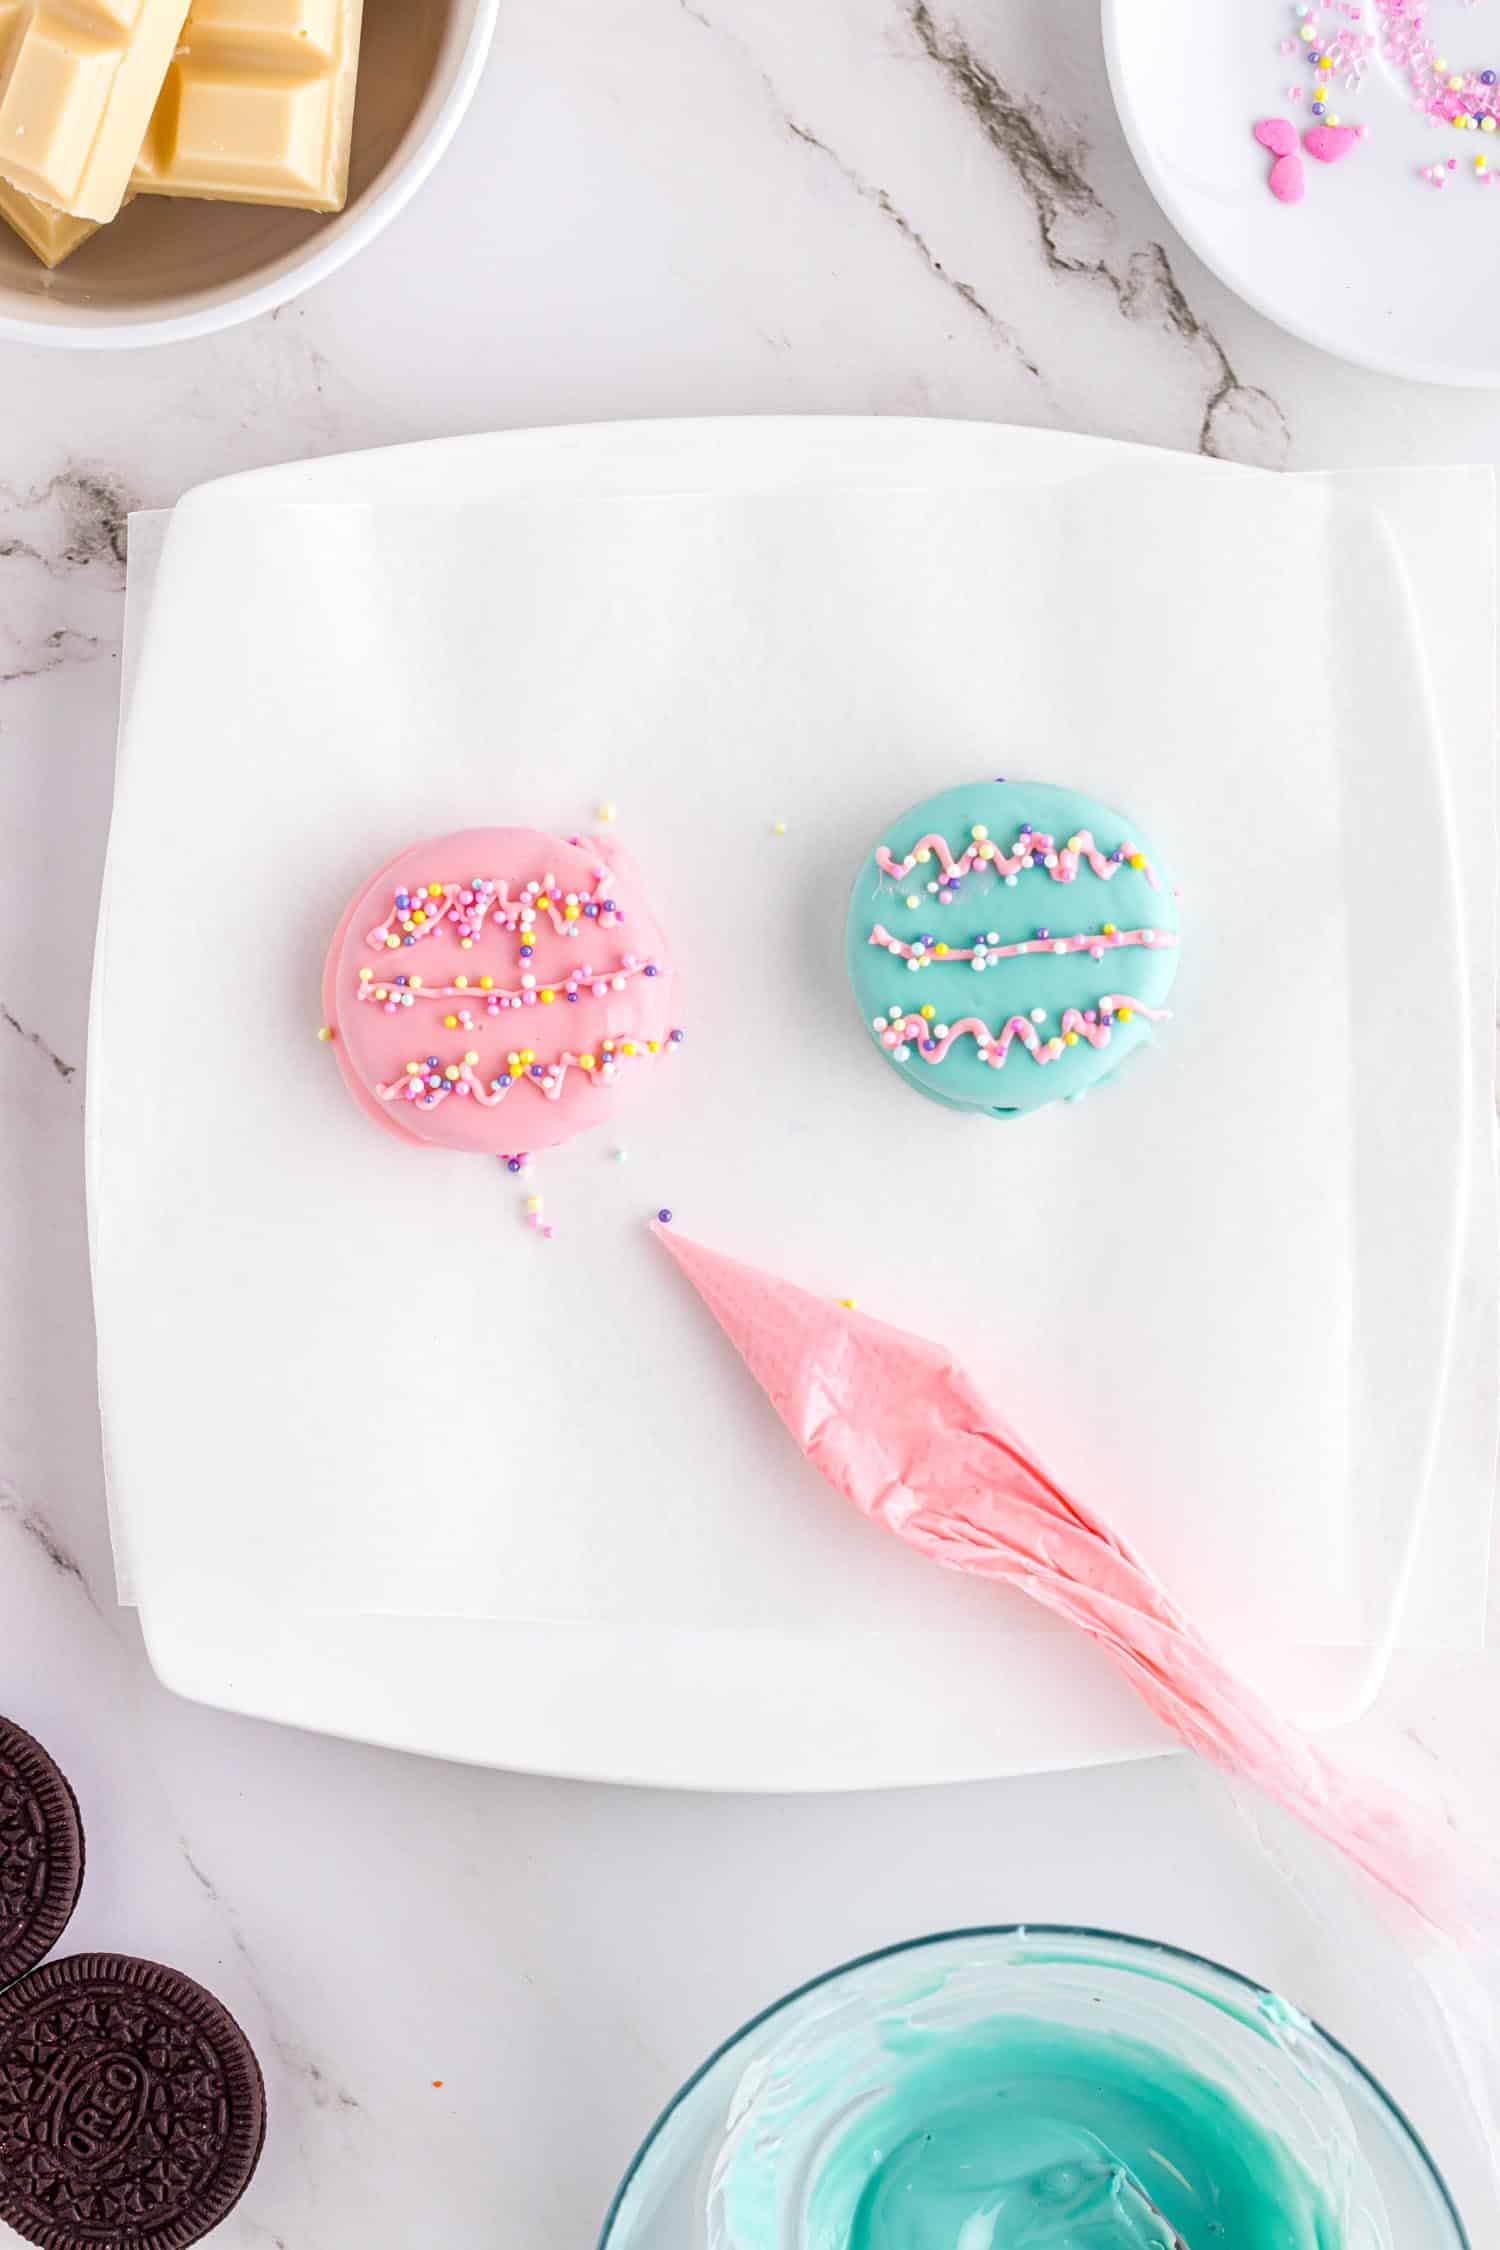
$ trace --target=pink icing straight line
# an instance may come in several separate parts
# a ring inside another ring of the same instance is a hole
[[[398,984],[395,975],[383,979],[378,971],[361,969],[356,996],[360,1003],[380,1003],[389,1010],[426,1001],[454,1001],[490,1014],[502,1007],[528,1006],[538,1002],[541,991],[549,991],[565,1003],[570,992],[599,998],[623,989],[628,982],[660,967],[655,961],[636,961],[632,955],[622,964],[597,974],[587,966],[570,969],[562,980],[534,980],[528,988],[481,987],[476,977],[464,986],[428,984],[420,980]]]
[[[1087,951],[1096,962],[1108,951],[1127,947],[1170,948],[1180,943],[1176,932],[1144,928],[1110,933],[1078,933],[1057,938],[1037,938],[1003,946],[946,947],[939,956],[930,948],[898,940],[878,922],[870,932],[868,944],[882,946],[893,955],[906,960],[916,958],[928,964],[944,961],[999,960],[1036,954],[1061,956]]]
[[[1089,830],[1075,831],[1077,850],[1069,842],[1059,847],[1053,837],[1041,831],[1022,832],[1010,857],[988,839],[970,842],[955,860],[944,838],[934,833],[921,838],[906,858],[898,863],[885,845],[878,846],[874,857],[883,874],[902,880],[919,862],[919,854],[935,853],[946,878],[962,877],[977,867],[987,867],[1004,876],[1039,866],[1056,882],[1065,883],[1075,881],[1081,862],[1086,861],[1098,877],[1108,882],[1135,857],[1142,857],[1142,867],[1130,871],[1142,873],[1155,889],[1161,888],[1156,872],[1132,844],[1122,847],[1123,856],[1117,860],[1101,852]]]
[[[478,939],[487,918],[512,933],[521,927],[521,916],[528,908],[535,914],[535,897],[544,896],[549,900],[544,912],[559,935],[579,935],[587,926],[612,927],[617,918],[613,913],[570,920],[564,910],[570,894],[563,890],[564,906],[555,903],[556,881],[550,874],[527,885],[512,900],[506,879],[475,879],[489,887],[479,890],[471,904],[464,906],[460,894],[477,889],[475,882],[439,885],[443,902],[442,911],[422,909],[427,918],[420,927],[406,933],[420,942],[452,926],[459,917],[452,911],[456,905],[468,923],[470,936]],[[596,864],[594,890],[571,894],[578,904],[603,904],[612,877],[602,865]],[[366,942],[373,948],[386,949],[400,910],[394,902],[385,920],[367,933]]]
[[[1072,1007],[1062,1017],[1062,1034],[1043,1039],[1034,1024],[1024,1016],[1011,1016],[995,1034],[978,1018],[968,1017],[951,1026],[937,1024],[917,1014],[886,1021],[879,1040],[888,1051],[913,1042],[920,1061],[935,1066],[943,1061],[958,1038],[973,1037],[982,1057],[993,1067],[1002,1068],[1013,1040],[1018,1039],[1040,1066],[1055,1060],[1065,1051],[1067,1034],[1074,1032],[1097,1050],[1108,1044],[1112,1035],[1110,1021],[1094,1020]],[[1152,1009],[1130,996],[1108,995],[1100,1001],[1096,1015],[1105,1020],[1125,1008],[1153,1022],[1170,1020],[1170,1011]]]
[[[486,1081],[466,1060],[457,1065],[458,1077],[450,1079],[446,1073],[449,1066],[411,1071],[396,1081],[375,1084],[375,1093],[382,1102],[410,1101],[424,1107],[435,1108],[451,1095],[476,1101],[481,1107],[498,1107],[515,1087],[528,1087],[554,1103],[560,1096],[570,1070],[578,1067],[586,1081],[595,1085],[613,1082],[621,1060],[659,1060],[675,1051],[676,1042],[669,1036],[653,1053],[647,1041],[634,1042],[634,1053],[627,1054],[621,1041],[599,1049],[596,1067],[583,1070],[581,1056],[566,1050],[547,1064],[525,1067],[519,1074]]]
[[[1108,1520],[1067,1493],[943,1347],[709,1250],[669,1229],[657,1229],[659,1239],[732,1342],[800,1449],[836,1491],[873,1522],[941,1566],[1015,1588],[1092,1639],[1167,1728],[1216,1767],[1252,1782],[1462,1945],[1494,1927],[1500,1912],[1496,1873],[1485,1853],[1466,1855],[1454,1833],[1381,1781],[1357,1774],[1274,1709],[1228,1665]]]

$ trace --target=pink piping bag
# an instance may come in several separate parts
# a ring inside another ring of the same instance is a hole
[[[1388,1788],[1351,1772],[1272,1708],[1222,1661],[1134,1551],[1098,1514],[1065,1492],[941,1347],[658,1228],[658,1237],[737,1349],[798,1445],[831,1485],[871,1520],[942,1566],[1012,1586],[1083,1631],[1100,1646],[1155,1714],[1182,1741],[1232,1778],[1250,1780],[1444,1934],[1464,1945],[1495,1921],[1495,1907],[1463,1869],[1451,1830]]]

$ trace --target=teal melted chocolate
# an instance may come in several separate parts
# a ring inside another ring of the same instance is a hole
[[[1139,825],[1080,792],[1049,784],[992,781],[964,785],[928,798],[889,823],[860,861],[846,923],[846,964],[859,1009],[888,1069],[929,1099],[954,1109],[1009,1119],[1059,1099],[1075,1099],[1110,1076],[1151,1036],[1175,977],[1180,914],[1171,879]],[[935,834],[957,861],[974,845],[976,829],[986,848],[1033,860],[1006,877],[984,860],[946,883],[935,851],[900,878],[883,872],[876,853],[883,844],[899,863]],[[1058,881],[1025,839],[1040,834],[1060,847],[1090,835],[1105,865],[1102,875],[1084,853],[1071,880]],[[917,967],[871,938],[876,929],[923,957]]]
[[[1346,2232],[1331,2201],[1293,2154],[1228,2093],[1143,2042],[1001,2015],[965,2029],[937,2033],[891,2027],[885,2042],[888,2069],[811,2162],[806,2191],[804,2239],[810,2250],[1180,2250],[1341,2250]]]

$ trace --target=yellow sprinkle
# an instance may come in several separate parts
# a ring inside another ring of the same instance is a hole
[[[1102,934],[1106,936],[1112,936],[1117,934],[1116,927],[1113,923],[1105,923],[1102,927]]]
[[[458,1017],[454,1014],[448,1014],[443,1018],[444,1027],[448,1029],[458,1028]]]
[[[413,923],[418,926],[424,925],[427,918],[425,912],[419,909],[414,912],[412,919]]]
[[[528,1212],[540,1211],[542,1207],[542,1197],[538,1194],[530,1194],[525,1201]]]
[[[552,902],[550,898],[544,894],[537,897],[536,906],[539,911],[543,911],[548,910]]]
[[[633,1057],[637,1051],[636,1043],[631,1040],[627,1040],[622,1043],[622,1051],[628,1057]]]
[[[456,974],[453,980],[455,988],[460,990],[467,989],[468,981],[467,976],[463,974]]]
[[[945,941],[939,941],[933,948],[935,956],[940,958],[946,956],[949,950]]]
[[[1133,1019],[1133,1011],[1126,1006],[1115,1011],[1116,1019],[1120,1022],[1127,1022]]]
[[[456,1081],[460,1075],[460,1066],[456,1065],[449,1065],[444,1072],[445,1077],[451,1081]]]
[[[920,1013],[924,1019],[930,1020],[934,1018],[936,1013],[935,1007],[931,1004],[924,1004],[920,1010]]]
[[[421,975],[411,975],[408,980],[409,989],[416,990],[421,989],[423,982]]]
[[[460,941],[461,948],[467,950],[472,948],[473,940],[468,937],[463,937]]]
[[[538,997],[543,1004],[552,1004],[555,1000],[555,990],[551,988],[543,988]]]
[[[1134,870],[1140,870],[1146,865],[1144,854],[1137,852],[1129,855],[1128,863]]]
[[[596,808],[596,817],[605,822],[612,822],[616,816],[616,807],[613,802],[605,801],[599,803]]]
[[[1077,834],[1069,838],[1066,849],[1075,854],[1081,849],[1081,837]]]
[[[775,835],[782,836],[787,833],[787,823],[783,820],[779,820],[773,823],[772,831]]]
[[[657,1039],[652,1039],[647,1042],[648,1052],[654,1055],[660,1052],[660,1043]]]
[[[1450,76],[1447,82],[1450,90],[1457,91],[1461,90],[1463,82],[1461,76]]]
[[[361,982],[369,981],[373,975],[373,971],[367,966],[360,968],[359,977]]]
[[[931,858],[931,854],[930,849],[924,847],[916,853],[916,861],[920,864],[925,864],[929,862]]]
[[[580,1067],[587,1071],[592,1071],[595,1067],[595,1057],[590,1053],[584,1053],[579,1058]]]
[[[493,988],[493,978],[487,975],[480,977],[479,982],[480,989],[488,991]]]
[[[510,1061],[507,1066],[507,1074],[513,1080],[522,1075],[522,1066],[519,1061]]]
[[[838,1300],[839,1304],[846,1309],[855,1309],[856,1301],[851,1297],[846,1297]]]
[[[534,1050],[521,1050],[519,1058],[523,1065],[531,1065],[536,1059]]]
[[[405,1067],[407,1074],[412,1075],[421,1075],[421,1065],[416,1062],[408,1062]]]
[[[385,1001],[389,996],[390,988],[384,985],[375,986],[375,996],[377,1000]]]
[[[1075,1046],[1078,1042],[1078,1036],[1076,1032],[1068,1032],[1065,1036],[1065,1044],[1068,1046]]]
[[[325,1025],[319,1028],[317,1036],[321,1042],[328,1042],[334,1039],[335,1033],[333,1027]]]
[[[392,934],[387,936],[385,942],[387,949],[399,949],[401,941],[396,935]]]
[[[464,1058],[465,1062],[472,1067],[478,1064],[479,1057],[477,1051],[471,1051],[467,1052]]]
[[[983,843],[988,836],[988,830],[986,825],[981,823],[971,826],[970,837],[977,843]]]
[[[569,904],[564,909],[564,920],[575,921],[580,917],[581,909],[575,904]]]
[[[1467,130],[1467,121],[1464,115],[1461,113],[1454,116],[1451,121],[1453,128],[1461,130]]]
[[[978,854],[980,860],[992,860],[995,855],[995,845],[987,841],[980,844]]]

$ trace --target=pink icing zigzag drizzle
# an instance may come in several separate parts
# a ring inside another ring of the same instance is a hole
[[[509,1009],[545,1004],[543,994],[565,1004],[574,996],[602,998],[625,989],[632,980],[659,974],[659,964],[627,954],[616,967],[596,973],[588,964],[569,970],[561,980],[531,979],[521,987],[482,987],[477,977],[464,984],[429,984],[420,979],[394,975],[386,979],[367,967],[360,969],[357,996],[358,1002],[381,1005],[387,1014],[426,1001],[457,1003],[460,1028],[473,1029],[472,1009],[491,1016]]]
[[[554,1102],[559,1099],[570,1071],[577,1068],[588,1082],[597,1085],[613,1082],[622,1061],[660,1059],[674,1053],[683,1036],[676,1030],[660,1041],[615,1038],[601,1043],[596,1056],[590,1054],[587,1064],[583,1056],[566,1050],[546,1063],[525,1063],[516,1075],[484,1079],[466,1055],[457,1065],[408,1064],[405,1076],[389,1083],[376,1083],[375,1092],[382,1102],[406,1100],[432,1109],[451,1095],[476,1101],[481,1107],[498,1107],[515,1087],[527,1087]]]
[[[1012,1043],[1018,1039],[1037,1064],[1045,1065],[1065,1053],[1069,1034],[1084,1038],[1096,1050],[1109,1044],[1112,1034],[1110,1019],[1137,1014],[1153,1023],[1170,1019],[1170,1011],[1150,1008],[1129,995],[1109,995],[1100,1000],[1097,1010],[1083,1012],[1071,1007],[1063,1013],[1061,1034],[1043,1040],[1034,1023],[1024,1016],[1011,1016],[995,1034],[976,1017],[967,1017],[950,1026],[914,1014],[873,1019],[880,1043],[899,1062],[915,1056],[932,1067],[942,1062],[958,1039],[972,1036],[981,1058],[994,1068],[1003,1067]]]
[[[923,853],[936,854],[946,882],[961,878],[978,867],[987,867],[1004,877],[1039,866],[1057,883],[1074,882],[1084,860],[1098,877],[1109,882],[1125,865],[1144,875],[1154,889],[1161,888],[1156,872],[1135,845],[1127,844],[1114,854],[1102,853],[1089,830],[1078,830],[1060,847],[1054,837],[1041,831],[1022,830],[1010,856],[986,837],[972,840],[956,859],[944,838],[934,833],[923,836],[904,860],[898,862],[883,843],[874,854],[881,872],[899,881],[909,874]]]
[[[623,919],[607,896],[612,877],[601,862],[593,867],[594,890],[562,893],[550,873],[525,885],[513,900],[506,879],[475,877],[471,882],[420,886],[410,892],[399,890],[384,921],[368,932],[366,941],[372,948],[389,949],[392,943],[421,942],[445,930],[472,941],[480,936],[487,920],[508,932],[519,933],[533,925],[540,911],[560,936],[575,937],[591,926],[610,928]],[[420,924],[403,908],[402,900],[425,917]],[[601,910],[593,916],[584,912],[591,905]],[[548,901],[542,909],[534,903],[542,897]],[[434,890],[441,897],[441,906],[434,903]]]
[[[940,955],[920,942],[914,945],[897,939],[878,922],[870,932],[868,944],[883,946],[887,951],[919,968],[947,961],[990,962],[1030,955],[1066,955],[1087,951],[1094,960],[1101,960],[1106,952],[1125,947],[1170,948],[1180,943],[1176,932],[1146,928],[1108,933],[1079,933],[1056,937],[1036,938],[1007,945],[947,946]]]

